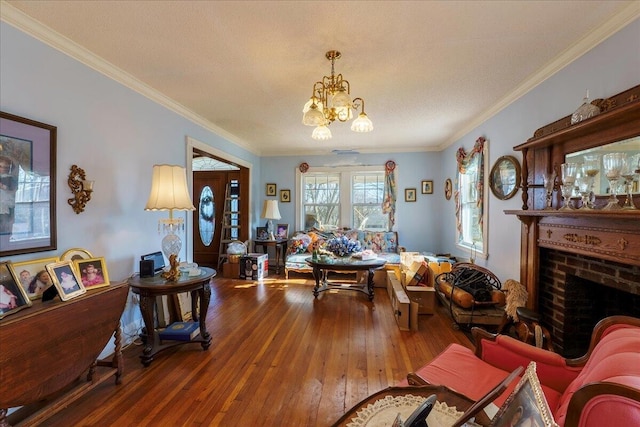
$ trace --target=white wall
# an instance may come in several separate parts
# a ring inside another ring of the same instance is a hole
[[[138,270],[140,255],[158,250],[163,236],[158,234],[157,220],[168,216],[167,212],[145,212],[144,207],[149,194],[152,166],[159,163],[186,165],[186,137],[190,136],[203,143],[232,154],[254,165],[253,176],[260,176],[260,165],[257,157],[173,112],[4,23],[0,23],[0,110],[57,127],[57,250],[9,257],[14,261],[61,255],[66,249],[79,247],[87,249],[95,256],[106,257],[110,280],[123,280]],[[73,163],[84,169],[88,179],[95,180],[94,191],[84,213],[76,215],[66,201],[71,195],[66,179]],[[185,248],[191,243],[190,232],[185,238],[181,259],[188,259]],[[137,312],[129,307],[125,313],[125,324],[135,317]],[[257,191],[257,180],[253,179],[252,190]]]
[[[513,155],[522,162],[522,153],[513,151],[513,147],[523,143],[533,136],[536,129],[570,114],[580,105],[586,89],[589,89],[591,99],[610,97],[640,83],[640,20],[636,20],[554,75],[499,113],[459,140],[442,153],[443,168],[440,182],[448,177],[454,178],[456,171],[455,151],[460,147],[470,150],[478,136],[485,136],[489,142],[489,163],[491,167],[501,155]],[[520,233],[520,222],[515,216],[503,214],[504,210],[516,210],[522,207],[521,190],[509,201],[500,201],[490,194],[488,206],[489,212],[489,260],[477,260],[478,264],[490,269],[503,281],[509,278],[519,279]],[[441,227],[443,231],[441,246],[443,251],[459,254],[455,246],[455,206],[453,202],[442,204]]]

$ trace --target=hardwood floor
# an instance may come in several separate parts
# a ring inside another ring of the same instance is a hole
[[[144,368],[138,358],[143,348],[133,345],[125,349],[125,371],[122,385],[107,381],[47,421],[46,426],[202,426],[225,425],[260,426],[326,426],[332,424],[347,410],[370,394],[397,383],[411,371],[427,362],[453,341],[472,347],[464,333],[454,330],[446,310],[440,306],[437,315],[420,315],[418,332],[402,332],[397,327],[385,288],[375,288],[375,301],[370,303],[364,294],[352,291],[326,292],[314,300],[311,281],[302,275],[288,280],[270,278],[262,283],[217,278],[213,286],[207,324],[214,342],[207,352],[197,344],[186,345],[160,353],[148,368]]]

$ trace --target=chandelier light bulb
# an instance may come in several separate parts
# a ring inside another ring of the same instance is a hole
[[[352,104],[349,95],[343,87],[333,95],[332,102],[331,106],[337,109],[343,107],[350,108]]]
[[[330,130],[326,125],[322,125],[315,128],[312,134],[312,138],[316,140],[323,141],[324,141],[328,140],[332,138],[332,135]]]
[[[351,128],[352,131],[362,133],[369,132],[373,130],[373,125],[371,121],[364,112],[359,114],[358,118],[353,121]]]
[[[309,126],[322,126],[326,120],[321,110],[318,106],[318,104],[313,104],[313,102],[307,112],[303,116],[303,124]]]

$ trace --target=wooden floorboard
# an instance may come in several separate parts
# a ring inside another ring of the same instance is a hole
[[[312,293],[312,282],[305,275],[286,279],[273,276],[261,283],[217,278],[212,288],[211,303],[208,310],[207,327],[213,338],[209,351],[203,351],[199,344],[190,344],[160,353],[149,367],[144,368],[138,359],[143,347],[134,344],[125,349],[125,371],[121,386],[108,381],[48,420],[46,426],[201,426],[224,425],[264,426],[326,426],[332,424],[348,409],[369,395],[400,381],[410,372],[426,363],[453,341],[473,348],[465,333],[454,329],[446,309],[440,306],[435,315],[419,315],[419,331],[399,331],[385,288],[375,288],[375,302],[369,302],[365,294],[352,291],[327,291],[315,299]]]

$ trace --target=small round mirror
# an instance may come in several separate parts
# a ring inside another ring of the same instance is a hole
[[[512,198],[517,192],[520,185],[520,165],[517,159],[512,156],[501,156],[493,166],[490,173],[489,182],[491,190],[495,197],[501,200],[506,200]]]

